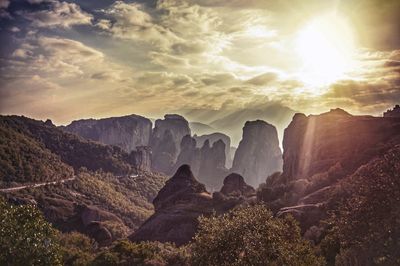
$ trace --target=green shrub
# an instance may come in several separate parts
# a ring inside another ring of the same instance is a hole
[[[48,222],[45,221],[42,215],[37,208],[31,205],[22,205],[18,206],[10,205],[0,198],[0,265],[61,265],[61,260],[60,249],[57,237],[57,233]]]
[[[249,207],[237,209],[221,216],[213,216],[209,218],[202,217],[200,220],[199,230],[195,238],[191,248],[193,265],[323,265],[323,260],[315,255],[309,243],[301,238],[299,227],[293,218],[287,217],[282,219],[273,217],[271,212],[261,205],[257,205]]]

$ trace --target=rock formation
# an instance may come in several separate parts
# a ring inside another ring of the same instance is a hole
[[[188,135],[182,139],[180,153],[176,163],[174,169],[178,169],[181,165],[186,164],[190,165],[194,175],[198,177],[199,181],[205,184],[208,189],[212,191],[218,190],[222,184],[222,178],[227,174],[227,170],[225,167],[225,143],[221,140],[216,141],[211,147],[209,140],[206,140],[201,148],[195,147],[197,146],[195,138]]]
[[[318,115],[312,115],[296,114],[284,134],[283,173],[271,176],[258,192],[258,199],[263,201],[280,216],[289,213],[299,220],[303,231],[309,234],[319,226],[319,221],[326,218],[327,212],[336,206],[339,199],[346,195],[346,190],[342,187],[347,183],[342,183],[370,164],[375,166],[374,159],[381,158],[390,149],[400,143],[400,118],[387,118],[367,116],[354,116],[341,109],[334,109],[328,112]]]
[[[284,160],[283,175],[291,179],[296,179],[309,178],[318,173],[326,172],[331,168],[338,164],[348,172],[354,170],[373,156],[379,154],[380,144],[387,142],[389,138],[396,134],[397,124],[393,121],[377,117],[365,116],[353,116],[341,109],[334,109],[329,112],[318,115],[311,115],[307,117],[303,114],[296,114],[288,127],[285,131],[283,143],[284,152],[283,156]]]
[[[155,125],[150,141],[150,145],[152,149],[152,167],[155,171],[164,173],[169,174],[172,172],[180,151],[181,142],[184,136],[191,134],[188,121],[181,116],[177,115],[165,115],[164,119],[160,119],[156,120]]]
[[[394,105],[396,106],[392,109],[390,109],[385,112],[384,112],[383,116],[386,117],[400,117],[400,105]]]
[[[244,182],[244,178],[240,175],[235,173],[232,173],[225,178],[220,192],[223,194],[227,196],[241,196],[250,197],[255,196],[256,192],[254,188],[248,185]]]
[[[127,115],[129,116],[107,118],[98,120],[94,119],[90,119],[73,121],[70,125],[63,127],[64,130],[78,135],[84,138],[99,142],[105,144],[119,146],[127,152],[135,150],[137,146],[145,146],[149,145],[149,141],[152,129],[152,122],[147,118],[136,115]]]
[[[197,218],[201,215],[209,215],[213,212],[212,197],[206,190],[204,185],[199,183],[194,177],[188,165],[183,165],[177,171],[173,177],[167,181],[165,186],[162,188],[153,202],[155,209],[155,214],[148,219],[141,227],[130,236],[130,239],[134,241],[149,241],[172,242],[178,245],[181,245],[189,242],[196,232],[198,222]]]
[[[282,154],[280,148],[276,128],[273,126],[261,120],[257,120],[255,121],[250,121],[246,122],[243,131],[243,136],[236,151],[233,162],[232,171],[241,174],[250,185],[256,187],[266,179],[271,174],[282,169]]]
[[[197,136],[199,135],[195,135],[192,137],[196,140],[196,144],[199,148],[203,147],[205,141],[208,140],[211,145],[212,145],[219,140],[223,140],[221,141],[224,142],[225,146],[225,152],[226,162],[225,166],[228,168],[232,168],[232,163],[230,151],[231,147],[231,142],[230,137],[222,133],[215,133],[203,135]]]
[[[221,186],[221,182],[223,178],[227,173],[227,169],[225,167],[225,163],[226,159],[225,154],[225,145],[223,141],[219,140],[212,144],[212,147],[207,139],[200,150],[200,165],[198,175],[199,181],[205,184],[211,190],[218,190]]]
[[[206,191],[205,186],[197,181],[188,165],[182,165],[176,172],[174,176],[166,182],[165,186],[162,188],[153,202],[155,209],[155,213],[137,230],[129,237],[130,240],[138,242],[143,241],[150,241],[171,242],[180,245],[186,244],[191,241],[197,230],[198,222],[198,217],[202,215],[208,216],[214,213],[223,213],[239,205],[247,202],[253,194],[255,190],[240,181],[244,180],[232,175],[224,181],[225,186],[224,193],[218,192],[212,196]]]
[[[148,146],[138,146],[135,150],[131,152],[130,157],[132,157],[133,163],[136,167],[138,170],[145,171],[151,171],[151,160],[152,152],[150,147]]]

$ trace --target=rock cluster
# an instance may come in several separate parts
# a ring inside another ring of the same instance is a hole
[[[137,230],[129,237],[130,240],[138,242],[143,241],[150,241],[171,242],[180,245],[186,244],[191,241],[196,232],[198,224],[198,217],[202,215],[208,216],[214,213],[222,213],[234,207],[246,202],[249,197],[254,196],[254,189],[245,184],[240,176],[231,176],[224,181],[225,186],[224,193],[237,199],[226,198],[220,195],[223,192],[213,193],[218,195],[218,197],[214,196],[207,192],[204,185],[198,182],[193,175],[189,165],[181,165],[172,178],[168,180],[153,202],[155,209],[155,213]],[[238,198],[238,192],[242,197]]]
[[[205,184],[207,188],[213,191],[218,190],[222,184],[222,179],[228,171],[225,167],[225,145],[223,141],[219,140],[210,145],[210,141],[208,139],[204,142],[202,147],[198,148],[195,138],[188,135],[182,139],[181,146],[181,150],[174,168],[178,169],[181,165],[186,164],[190,165],[194,175],[198,177],[199,181]]]

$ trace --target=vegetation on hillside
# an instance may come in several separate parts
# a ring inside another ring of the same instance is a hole
[[[27,135],[22,133],[8,125],[8,124],[4,119],[0,119],[0,186],[9,187],[11,182],[21,183],[32,182],[37,182],[52,181],[67,178],[73,176],[73,169],[69,166],[61,161],[60,157],[50,151],[41,143],[35,139]]]
[[[75,170],[84,167],[92,171],[102,170],[107,172],[111,172],[115,174],[126,174],[133,171],[132,158],[125,152],[121,148],[113,146],[103,145],[99,143],[86,140],[75,135],[65,132],[51,124],[31,119],[21,116],[0,116],[0,127],[10,129],[38,142],[45,148],[60,158],[62,162],[73,167]],[[16,149],[15,153],[19,153]],[[10,148],[14,148],[12,145]]]
[[[300,230],[296,222],[292,217],[278,218],[274,218],[271,211],[260,205],[237,209],[221,216],[215,216],[207,218],[204,217],[200,219],[199,231],[195,237],[192,249],[192,260],[194,265],[286,265],[323,265],[323,260],[315,255],[310,244],[301,238]]]
[[[328,222],[330,233],[326,236],[321,245],[330,264],[343,265],[400,265],[400,259],[400,178],[400,146],[397,146],[382,157],[377,158],[361,168],[354,174],[343,181],[341,185],[347,193],[342,199],[343,201],[332,215]]]

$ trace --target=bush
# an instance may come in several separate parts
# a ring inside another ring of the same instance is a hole
[[[204,217],[200,218],[199,230],[192,245],[192,264],[195,265],[323,265],[323,260],[315,255],[309,243],[301,238],[299,227],[293,218],[287,217],[282,219],[273,217],[271,212],[261,205],[247,207],[234,210],[222,216],[213,216],[209,218]]]
[[[18,206],[10,205],[0,198],[0,265],[61,265],[61,260],[60,249],[57,237],[57,233],[48,222],[45,221],[42,215],[37,208],[31,205],[22,205]]]
[[[95,241],[84,235],[77,232],[73,232],[69,233],[59,234],[59,241],[60,241],[63,265],[88,265],[90,261],[94,258],[94,255],[96,251],[97,246]]]
[[[133,243],[127,240],[123,240],[118,242],[111,248],[99,254],[93,262],[93,265],[99,266],[112,265],[149,265],[158,266],[163,265],[180,266],[188,265],[188,256],[185,248],[177,248],[175,245],[167,243],[151,242]]]

